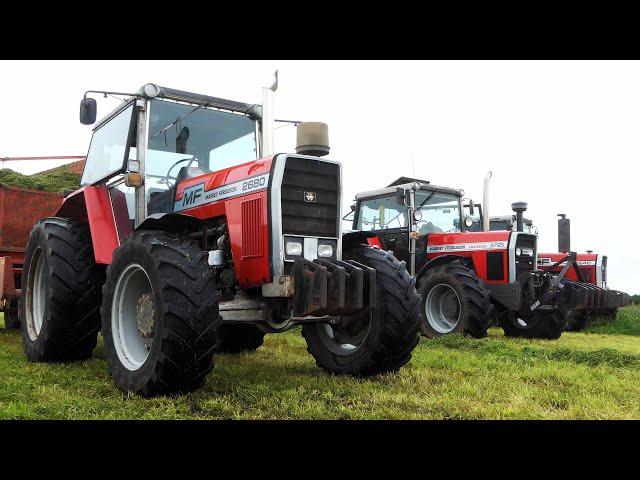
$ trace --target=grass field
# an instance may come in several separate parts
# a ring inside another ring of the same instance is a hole
[[[114,387],[108,375],[101,343],[90,360],[71,364],[33,364],[26,361],[23,354],[19,332],[0,329],[0,419],[177,419],[181,418],[242,419],[607,419],[640,418],[640,306],[622,308],[615,322],[600,320],[581,333],[565,333],[559,341],[537,341],[504,338],[501,329],[491,329],[488,339],[478,340],[455,336],[434,340],[423,339],[414,351],[413,360],[398,373],[364,380],[327,375],[315,366],[298,329],[279,335],[267,335],[264,347],[253,353],[216,356],[216,365],[203,388],[189,395],[148,399],[122,393]]]

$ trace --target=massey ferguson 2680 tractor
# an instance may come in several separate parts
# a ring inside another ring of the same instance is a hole
[[[586,287],[591,289],[595,299],[596,306],[592,309],[584,309],[565,312],[566,330],[573,331],[582,330],[594,316],[606,316],[615,319],[618,308],[630,304],[630,296],[626,293],[609,289],[607,283],[607,256],[587,251],[587,253],[575,253],[570,250],[570,221],[565,214],[559,214],[558,225],[558,248],[560,252],[550,253],[537,253],[537,265],[540,270],[558,275],[569,261],[569,268],[564,275],[566,279],[576,282],[582,282]],[[494,217],[490,218],[490,231],[501,230],[518,231],[517,218],[517,214]],[[480,205],[475,204],[478,215],[474,216],[474,223],[471,230],[480,232],[481,226],[482,209]],[[537,229],[531,220],[524,218],[521,227],[524,232],[537,233]],[[519,203],[519,208],[526,208],[526,204]]]
[[[263,105],[253,105],[146,84],[95,126],[79,190],[67,196],[54,217],[40,219],[33,228],[26,248],[21,300],[22,334],[26,355],[30,361],[62,361],[89,358],[102,331],[110,374],[120,389],[151,395],[191,390],[201,386],[212,365],[214,350],[228,352],[257,349],[266,333],[282,331],[298,323],[318,366],[332,373],[365,376],[397,370],[408,361],[418,341],[419,315],[415,283],[403,264],[390,253],[369,247],[358,233],[346,236],[344,245],[340,242],[341,165],[320,157],[329,151],[326,124],[308,123],[299,125],[297,154],[273,154],[272,96],[278,83],[263,91]],[[82,124],[94,124],[97,103],[85,94],[79,111]]]
[[[556,275],[536,269],[536,235],[519,231],[490,231],[487,224],[481,232],[466,231],[472,224],[472,217],[463,215],[462,190],[435,186],[426,181],[402,177],[386,188],[358,193],[354,207],[353,229],[369,236],[368,241],[370,245],[394,252],[394,256],[409,263],[411,274],[415,276],[421,296],[422,330],[425,335],[432,337],[458,332],[464,332],[476,337],[483,337],[496,317],[507,336],[555,339],[560,337],[565,325],[564,316],[560,309],[575,310],[592,307],[593,300],[588,287],[565,279],[566,269]]]

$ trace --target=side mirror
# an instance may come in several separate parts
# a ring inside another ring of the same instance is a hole
[[[406,206],[406,193],[404,189],[400,187],[396,187],[396,203],[401,206]]]
[[[356,207],[355,204],[351,204],[350,207],[350,208],[352,212],[355,211]]]
[[[95,99],[86,97],[81,100],[80,106],[80,120],[81,124],[86,125],[90,125],[96,122],[97,107],[97,103]]]

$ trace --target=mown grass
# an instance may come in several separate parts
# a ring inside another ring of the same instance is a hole
[[[559,341],[506,339],[500,329],[491,329],[488,339],[478,340],[455,336],[434,340],[422,339],[410,363],[398,373],[365,379],[331,376],[316,367],[298,330],[266,337],[265,346],[252,353],[216,356],[216,365],[203,388],[189,395],[148,399],[122,393],[114,387],[108,375],[101,343],[90,360],[69,364],[31,364],[24,359],[19,332],[0,329],[0,418],[71,419],[162,419],[200,418],[217,419],[605,419],[640,418],[640,306],[621,309],[616,321],[601,319],[581,333],[566,332]]]

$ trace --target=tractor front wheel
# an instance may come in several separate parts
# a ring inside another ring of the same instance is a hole
[[[200,387],[213,366],[213,354],[217,339],[216,333],[220,322],[214,282],[214,273],[207,261],[207,252],[202,251],[195,241],[165,232],[145,231],[132,234],[114,253],[112,263],[109,267],[103,293],[102,314],[102,331],[110,374],[120,389],[149,396],[190,391]]]
[[[593,317],[591,313],[587,311],[568,311],[565,315],[566,324],[565,331],[579,331],[585,328],[587,324]]]
[[[419,297],[415,289],[415,281],[407,272],[404,262],[400,262],[389,252],[364,246],[345,253],[345,258],[354,260],[376,270],[376,305],[372,308],[367,308],[349,317],[342,317],[336,325],[323,322],[308,323],[303,326],[302,333],[307,343],[309,353],[314,357],[318,366],[328,372],[336,374],[347,374],[355,376],[370,376],[385,372],[396,371],[410,360],[412,351],[419,341]]]
[[[502,319],[501,325],[507,337],[538,338],[552,340],[560,338],[561,334],[565,330],[566,322],[564,314],[557,309],[552,311],[535,311],[523,319],[513,312],[509,312],[506,318]]]

